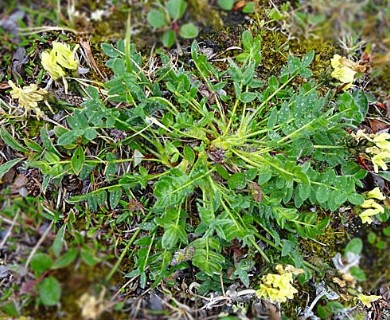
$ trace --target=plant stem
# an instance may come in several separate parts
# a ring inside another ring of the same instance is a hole
[[[120,256],[111,270],[105,279],[107,282],[110,281],[110,280],[115,273],[119,267],[122,261],[129,250],[130,247],[133,243],[139,234],[141,230],[139,227],[134,233],[130,240],[128,242],[126,246],[122,252]],[[152,212],[151,210],[145,217],[143,220],[143,222],[147,220],[150,216],[151,216]],[[129,259],[131,256],[130,254]]]

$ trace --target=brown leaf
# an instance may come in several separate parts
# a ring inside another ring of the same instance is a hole
[[[7,83],[0,83],[0,90],[4,90],[10,88],[10,85]]]
[[[388,128],[389,127],[388,124],[385,123],[377,119],[368,119],[368,121],[373,132],[373,133],[377,133],[377,132]]]

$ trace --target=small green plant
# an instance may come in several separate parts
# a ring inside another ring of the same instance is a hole
[[[147,15],[147,22],[155,29],[163,32],[161,40],[164,46],[169,48],[174,45],[177,40],[178,35],[183,38],[188,39],[194,38],[198,35],[199,31],[196,25],[192,23],[179,24],[179,21],[185,13],[187,8],[187,2],[184,0],[171,0],[164,2],[164,5],[156,3],[157,8],[150,10]]]
[[[114,72],[114,78],[106,83],[108,102],[130,106],[120,109],[107,107],[94,87],[87,88],[89,99],[66,120],[69,128],[56,127],[54,131],[58,139],[55,148],[61,147],[60,153],[74,150],[73,155],[68,161],[28,161],[31,166],[53,170],[52,164],[58,164],[58,174],[73,172],[84,179],[100,166],[104,167],[109,184],[85,194],[68,198],[70,204],[86,200],[91,210],[96,211],[108,205],[114,210],[123,198],[137,202],[136,192],[152,186],[154,196],[148,200],[152,205],[141,205],[146,214],[135,238],[127,244],[126,248],[136,245],[139,249],[134,254],[136,269],[128,276],[140,276],[142,288],[146,285],[148,278],[156,284],[179,268],[187,268],[189,261],[200,270],[199,276],[220,274],[233,263],[221,251],[227,251],[232,240],[237,239],[248,252],[248,262],[231,265],[236,269],[233,275],[249,286],[248,277],[255,254],[260,254],[266,263],[276,259],[291,263],[310,272],[310,265],[300,257],[297,240],[292,235],[311,238],[323,233],[331,218],[305,209],[309,203],[331,212],[347,201],[359,206],[365,199],[356,193],[355,185],[361,186],[360,180],[366,173],[348,158],[348,135],[345,129],[350,121],[364,117],[367,107],[367,100],[363,92],[343,93],[342,99],[330,104],[335,97],[317,95],[315,82],[310,80],[311,72],[308,68],[314,57],[314,51],[300,58],[290,56],[279,77],[273,76],[266,83],[257,77],[257,68],[261,62],[261,40],[247,31],[242,34],[243,51],[234,60],[229,58],[226,70],[218,71],[200,52],[196,42],[192,44],[191,55],[196,70],[187,70],[173,66],[168,56],[160,52],[161,68],[157,71],[153,82],[143,74],[143,60],[132,45],[119,41],[116,47],[103,43],[102,48],[110,58],[106,63]],[[93,160],[83,154],[83,146],[98,138],[100,130],[120,130],[128,133],[127,137],[116,142],[117,148],[130,148],[133,155],[130,159],[119,159],[111,152],[109,158],[100,156]],[[127,161],[133,163],[133,172],[117,176],[118,165]],[[298,77],[307,79],[302,86],[294,88],[291,82]],[[151,163],[159,164],[165,170],[157,172],[150,168]],[[284,230],[291,235],[281,239],[280,230]],[[189,241],[188,233],[196,234],[195,240]],[[199,95],[200,87],[207,88],[203,96]],[[178,258],[183,249],[186,253],[184,259]],[[333,168],[337,165],[341,168],[337,171]],[[190,219],[198,222],[189,224]]]
[[[43,174],[42,188],[45,193],[50,184],[59,184],[66,175],[72,174],[91,181],[89,192],[69,197],[66,201],[71,204],[86,202],[88,212],[122,208],[124,221],[129,218],[129,210],[135,214],[142,213],[142,221],[107,278],[110,279],[131,247],[136,247],[132,254],[135,268],[128,276],[139,276],[143,289],[150,280],[155,285],[179,270],[194,266],[199,270],[198,279],[224,274],[230,267],[234,270],[227,282],[239,278],[245,286],[251,286],[249,275],[252,271],[255,257],[259,256],[267,263],[279,261],[305,270],[307,278],[316,268],[301,257],[297,236],[313,239],[324,232],[335,210],[345,203],[362,204],[365,198],[356,192],[356,186],[361,187],[365,172],[349,158],[349,124],[362,121],[367,111],[367,98],[361,90],[336,96],[331,92],[323,96],[319,94],[309,67],[316,53],[310,52],[300,58],[289,56],[287,65],[282,68],[279,76],[271,76],[266,82],[258,77],[261,64],[261,39],[246,31],[242,35],[242,51],[234,59],[228,58],[225,68],[218,69],[202,54],[196,41],[192,44],[191,53],[194,69],[176,66],[164,52],[159,53],[160,68],[156,70],[153,79],[144,74],[147,63],[128,40],[118,42],[116,46],[101,44],[109,59],[106,64],[113,72],[113,78],[105,84],[106,96],[104,101],[97,88],[90,86],[85,89],[86,100],[66,117],[64,125],[54,125],[50,136],[48,126],[40,129],[40,144],[26,138],[23,145],[2,128],[2,137],[12,148],[27,155],[27,166],[40,169]],[[237,241],[246,253],[246,259],[232,261],[231,241]],[[104,175],[106,182],[95,187],[93,183],[96,170]],[[92,144],[107,145],[95,154],[90,153]],[[180,10],[172,17],[181,17],[185,6]],[[298,77],[303,85],[293,84]],[[316,211],[309,211],[310,206],[318,207]],[[15,163],[7,163],[5,169]]]

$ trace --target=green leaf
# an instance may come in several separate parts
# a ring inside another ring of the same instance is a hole
[[[183,150],[184,158],[192,165],[194,163],[195,159],[195,153],[192,148],[186,145],[185,145]]]
[[[247,30],[245,30],[242,35],[242,42],[245,50],[249,52],[253,45],[253,36],[251,32]]]
[[[181,18],[185,12],[185,11],[187,7],[187,3],[183,0],[170,0],[166,3],[166,7],[169,13],[169,14],[173,20],[177,20]]]
[[[82,248],[80,252],[80,256],[81,258],[87,265],[92,267],[93,266],[99,262],[101,260],[93,255],[93,251],[90,250],[92,249],[86,248]]]
[[[166,31],[165,31],[162,37],[162,42],[164,46],[165,47],[169,48],[173,46],[175,42],[176,38],[176,35],[174,31],[172,30],[168,30]]]
[[[162,247],[165,248],[169,249],[174,248],[179,240],[183,240],[182,241],[187,239],[187,235],[184,229],[179,225],[174,225],[172,224],[165,228],[164,234],[162,238]]]
[[[195,253],[192,260],[194,266],[198,267],[200,269],[207,274],[211,276],[215,274],[219,274],[222,270],[223,264],[225,260],[223,256],[220,254],[209,250],[201,249],[196,249]]]
[[[56,257],[58,257],[60,254],[62,250],[64,234],[66,228],[66,224],[64,224],[59,230],[53,242],[52,247],[53,252]]]
[[[199,32],[198,28],[192,23],[189,23],[182,25],[179,30],[179,33],[182,38],[189,39],[197,37]]]
[[[232,10],[234,4],[234,0],[218,0],[217,3],[220,8],[224,10],[228,11]]]
[[[24,159],[17,158],[19,159],[13,159],[1,165],[0,166],[0,179],[14,166],[18,163]]]
[[[71,164],[75,174],[78,175],[82,169],[85,162],[85,156],[83,148],[80,146],[76,148],[71,159]]]
[[[103,43],[102,42],[101,47],[104,53],[108,56],[112,58],[115,58],[123,54],[122,53],[122,52],[115,48],[113,45],[105,43]]]
[[[362,252],[363,244],[362,240],[359,238],[352,238],[347,245],[344,250],[345,252],[349,252],[357,254],[359,254]]]
[[[63,146],[68,145],[74,143],[76,139],[84,133],[84,130],[80,129],[76,129],[78,130],[70,130],[61,135],[58,140],[58,145]]]
[[[280,242],[282,242],[282,251],[281,255],[282,257],[287,256],[295,249],[296,249],[296,244],[293,243],[293,242],[286,239],[284,239]]]
[[[53,260],[52,259],[48,254],[42,253],[36,253],[31,260],[31,264],[30,262],[31,267],[36,274],[40,275],[51,268],[53,264]]]
[[[246,178],[244,173],[238,172],[240,173],[236,173],[230,176],[228,180],[228,185],[230,189],[241,189],[245,188],[246,184]]]
[[[312,50],[308,52],[302,59],[302,66],[305,67],[309,66],[313,60],[315,55],[315,52]]]
[[[24,153],[29,152],[27,151],[29,150],[24,147],[3,128],[1,128],[0,131],[0,135],[5,144],[9,146],[11,148],[17,151],[23,152]]]
[[[149,11],[147,15],[147,20],[148,22],[153,28],[158,29],[163,27],[167,24],[165,12],[163,10],[159,9],[153,9]]]
[[[362,195],[358,194],[352,194],[348,196],[348,200],[351,204],[355,205],[359,205],[364,204],[362,203],[366,200],[365,199]]]
[[[122,188],[119,187],[114,189],[109,189],[109,201],[111,209],[115,209],[119,203],[122,196]]]
[[[64,268],[70,265],[76,258],[78,254],[78,250],[75,248],[70,248],[67,252],[60,256],[54,263],[52,267],[52,269],[57,269]]]
[[[366,281],[367,278],[363,270],[361,269],[357,266],[352,266],[349,270],[350,273],[356,280],[361,282]]]
[[[368,110],[368,100],[366,95],[363,90],[358,90],[354,92],[353,92],[352,96],[353,96],[354,101],[361,115],[362,120],[363,119],[366,117]]]
[[[4,303],[0,308],[1,312],[10,317],[13,319],[15,318],[20,319],[20,311],[17,309],[21,309],[20,308],[19,304],[16,303],[16,301],[11,301]],[[8,317],[4,317],[4,319],[8,319]]]
[[[50,276],[51,277],[46,278],[40,283],[39,288],[39,297],[41,302],[46,306],[52,306],[56,305],[59,301],[61,296],[61,287],[59,282],[54,277]]]
[[[246,14],[250,14],[255,12],[255,6],[256,6],[255,2],[250,2],[246,3],[242,10],[242,12]]]
[[[253,92],[244,92],[239,96],[239,100],[244,103],[248,103],[251,102],[257,98],[257,93]]]
[[[321,204],[326,202],[327,201],[328,201],[330,195],[330,191],[328,187],[320,185],[317,189],[316,193],[316,197],[317,201]]]
[[[50,139],[47,127],[42,127],[40,131],[40,139],[41,137],[43,147],[48,151],[56,154],[59,156],[61,155],[55,147],[51,139]]]

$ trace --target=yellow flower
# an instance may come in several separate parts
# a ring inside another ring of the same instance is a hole
[[[78,62],[75,58],[75,53],[79,47],[77,44],[71,52],[69,45],[57,42],[53,42],[53,48],[52,50],[55,54],[56,58],[56,62],[63,67],[72,70],[76,70],[78,67]]]
[[[260,298],[267,298],[273,302],[285,302],[289,299],[293,299],[294,294],[298,292],[292,285],[291,283],[293,280],[293,274],[298,274],[304,272],[302,269],[297,269],[292,266],[287,265],[284,269],[282,265],[277,265],[276,269],[280,274],[268,274],[262,277],[262,284],[260,285],[260,289],[256,291],[256,295]]]
[[[335,54],[331,60],[331,66],[335,69],[342,66],[341,61],[340,61],[342,57],[340,55],[336,54]]]
[[[351,135],[358,143],[362,138],[363,140],[363,138],[367,140],[372,141],[372,139],[364,132],[365,131],[360,129],[355,133],[351,133]]]
[[[79,46],[77,44],[71,52],[69,45],[57,42],[53,42],[53,49],[49,51],[45,51],[42,53],[41,60],[43,68],[47,71],[54,80],[56,80],[66,75],[64,68],[74,70],[78,69],[78,62],[75,57],[75,54]]]
[[[387,141],[387,139],[390,139],[390,134],[386,133],[381,133],[377,135],[373,139],[378,148],[379,148],[383,151],[387,151],[390,152],[390,141]]]
[[[367,192],[366,196],[370,199],[374,199],[381,200],[387,199],[386,198],[382,193],[379,188],[380,187],[377,187],[372,190],[368,192]]]
[[[358,298],[365,306],[369,308],[371,307],[371,303],[378,300],[382,298],[382,296],[372,295],[370,295],[358,294]]]
[[[54,52],[52,51],[49,52],[45,51],[44,53],[43,51],[41,58],[41,62],[43,67],[50,75],[54,80],[56,80],[62,77],[66,74],[65,72],[60,65],[57,64],[56,60],[56,56]]]
[[[344,66],[340,66],[342,67],[337,67],[331,74],[332,77],[338,80],[343,83],[350,84],[354,81],[354,77],[356,73],[356,72],[349,68]]]
[[[390,160],[390,150],[389,152],[385,151],[386,152],[381,152],[377,154],[371,158],[374,168],[374,172],[377,173],[378,173],[379,169],[380,166],[383,171],[385,171],[389,168],[388,167],[385,161],[386,160]]]
[[[383,133],[365,134],[362,130],[358,130],[356,134],[351,135],[358,141],[363,138],[371,142],[375,143],[375,145],[371,147],[366,148],[365,151],[371,156],[371,160],[373,164],[375,174],[379,172],[379,167],[384,171],[388,169],[387,163],[390,159],[390,141],[386,141],[390,138],[390,133]]]
[[[373,140],[376,142],[387,141],[385,140],[390,139],[390,134],[388,133],[381,133],[377,134],[374,134],[374,136]]]
[[[354,77],[356,73],[351,67],[354,65],[354,62],[341,56],[336,54],[331,60],[331,64],[334,69],[334,70],[331,74],[332,77],[338,80],[344,84],[346,84],[346,86],[344,86],[344,90],[345,90],[351,87],[354,80]]]
[[[38,102],[43,101],[48,93],[45,89],[38,88],[37,84],[31,84],[22,88],[20,88],[14,84],[10,79],[8,82],[12,89],[10,93],[12,98],[18,100],[19,106],[25,109],[25,112],[28,112],[32,110],[36,113],[37,117],[43,116],[43,112],[38,108]]]
[[[362,212],[359,215],[362,221],[362,223],[366,223],[370,224],[374,221],[370,217],[384,212],[384,208],[373,199],[368,199],[364,201],[364,202],[361,206],[361,207],[367,209]]]

